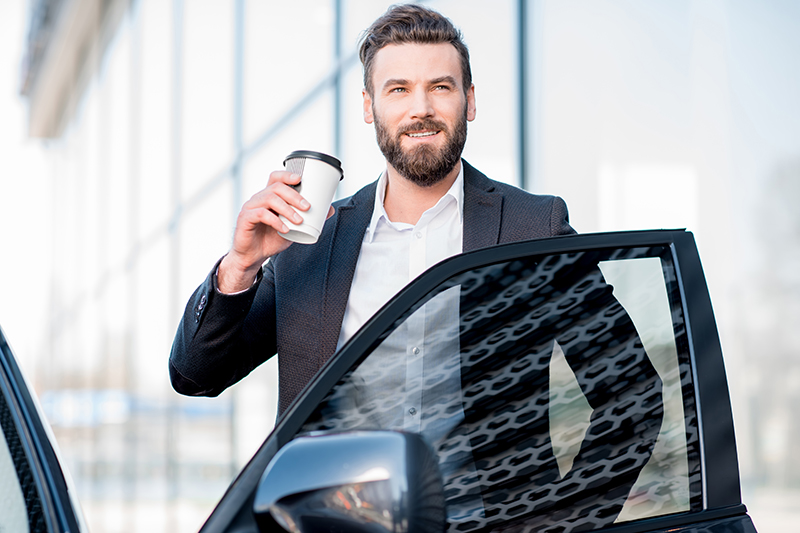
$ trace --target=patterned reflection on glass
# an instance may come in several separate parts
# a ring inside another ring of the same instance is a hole
[[[389,331],[379,346],[340,381],[302,429],[404,429],[421,433],[437,451],[445,485],[450,530],[573,531],[597,528],[615,522],[696,509],[700,500],[696,424],[683,319],[669,250],[659,247],[529,257],[461,273],[441,285]]]
[[[46,526],[35,482],[19,435],[14,424],[11,409],[4,398],[2,389],[0,389],[0,511],[0,532],[11,531],[23,533],[30,531],[30,525],[34,526],[35,531],[43,530]],[[0,334],[0,343],[5,341]],[[0,380],[4,377],[0,374]]]

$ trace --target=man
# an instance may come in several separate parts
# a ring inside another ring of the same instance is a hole
[[[211,271],[190,300],[175,339],[170,360],[170,373],[174,389],[188,395],[217,395],[277,352],[279,359],[279,411],[281,415],[334,352],[389,298],[429,266],[458,253],[503,243],[575,233],[569,225],[566,206],[561,198],[534,195],[490,179],[461,159],[468,123],[476,117],[475,92],[471,77],[468,52],[459,33],[446,18],[420,5],[393,6],[366,31],[359,53],[364,67],[363,120],[374,125],[379,146],[386,159],[386,170],[377,182],[370,184],[351,197],[335,203],[316,245],[292,245],[280,235],[289,231],[280,215],[298,224],[308,204],[292,187],[300,178],[284,170],[271,173],[267,186],[245,203],[239,215],[231,249]],[[640,343],[626,368],[641,376],[643,385],[631,393],[634,397],[656,388],[660,406],[660,382]],[[480,492],[470,492],[459,502],[447,500],[451,523],[484,515]],[[639,433],[626,432],[618,441],[635,440],[648,458],[662,420],[657,416]],[[601,522],[612,523],[638,474],[641,464],[605,509]],[[411,409],[386,427],[426,430],[417,409]],[[460,400],[454,402],[454,418],[429,440],[445,439],[446,433],[475,414],[463,411]],[[534,486],[554,485],[558,472],[553,457],[543,461]],[[456,475],[473,476],[472,460],[468,457],[443,474],[449,484]],[[586,441],[608,451],[610,444],[597,419]],[[440,301],[444,315],[459,311],[457,293]],[[554,516],[563,503],[559,500],[535,509],[543,515]],[[613,403],[604,399],[595,403],[603,413]],[[574,463],[592,465],[586,451]],[[626,314],[622,328],[636,334]],[[456,318],[442,321],[444,327],[458,327]],[[462,376],[453,378],[459,399]],[[459,357],[459,350],[440,350]],[[545,422],[537,421],[537,435]]]
[[[280,235],[289,231],[278,215],[298,223],[302,218],[291,209],[308,210],[307,202],[291,187],[300,177],[282,170],[271,173],[267,186],[246,202],[238,216],[232,247],[190,299],[173,345],[169,366],[173,387],[183,394],[216,396],[274,354],[279,353],[279,415],[283,412],[331,355],[393,294],[431,265],[460,252],[507,242],[575,233],[569,225],[566,204],[558,197],[532,195],[514,187],[491,180],[459,158],[466,140],[466,123],[475,119],[476,107],[467,48],[448,19],[423,6],[405,5],[393,7],[368,30],[359,49],[364,68],[363,109],[365,122],[374,124],[378,143],[387,160],[387,169],[378,182],[370,184],[350,198],[337,202],[316,245],[292,245]],[[429,31],[423,35],[419,29],[427,25]]]

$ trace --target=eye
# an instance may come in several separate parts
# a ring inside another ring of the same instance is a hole
[[[390,89],[389,93],[397,93],[406,92],[406,89],[402,87],[397,87]]]

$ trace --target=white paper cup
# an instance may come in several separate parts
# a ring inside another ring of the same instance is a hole
[[[306,211],[295,210],[303,219],[303,223],[298,225],[291,222],[282,216],[280,218],[291,231],[282,235],[285,239],[302,244],[313,244],[317,241],[324,224],[338,184],[344,178],[340,160],[333,157],[319,152],[301,150],[292,152],[284,161],[284,165],[287,170],[301,176],[301,183],[293,187],[310,203],[310,208]]]

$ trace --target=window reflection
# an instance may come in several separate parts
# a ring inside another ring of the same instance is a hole
[[[36,488],[29,468],[7,404],[0,392],[0,501],[3,511],[0,515],[0,531],[11,531],[26,533],[30,530],[28,521],[29,517],[26,504],[29,503],[32,511],[30,519],[40,526],[43,525],[43,518],[36,494]],[[31,502],[26,502],[26,496]]]
[[[527,531],[562,523],[566,531],[598,527],[609,523],[690,510],[690,465],[697,457],[690,458],[685,427],[694,426],[692,402],[685,410],[683,399],[691,384],[679,378],[688,376],[688,353],[678,354],[676,338],[682,335],[681,309],[668,297],[670,264],[662,261],[663,249],[640,249],[592,254],[569,254],[516,260],[463,273],[447,281],[390,332],[380,345],[336,386],[302,430],[401,429],[422,433],[438,452],[443,475],[451,530],[464,531],[513,525]],[[433,309],[444,319],[434,327],[430,322]],[[425,323],[423,343],[413,334]],[[456,329],[447,320],[458,320]]]

